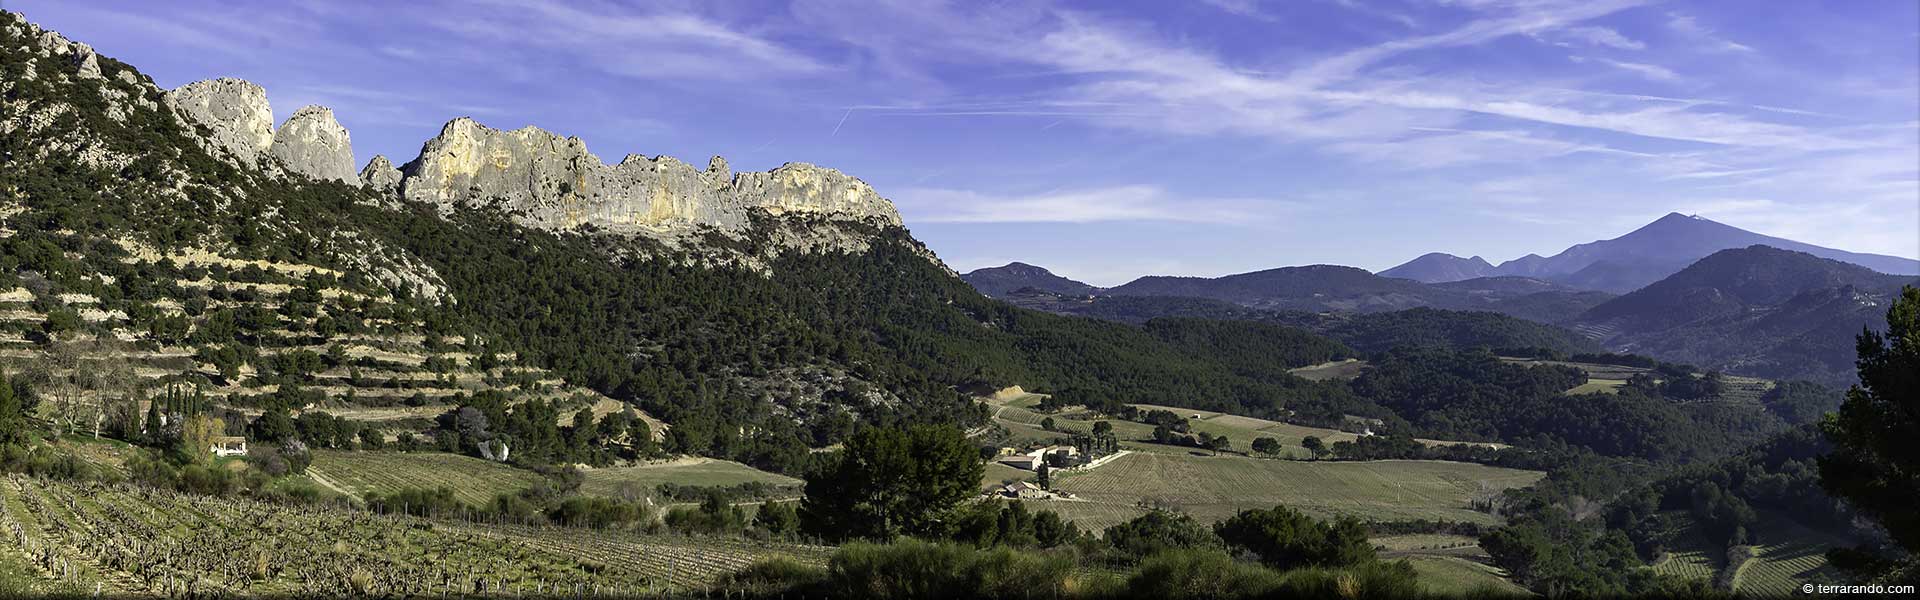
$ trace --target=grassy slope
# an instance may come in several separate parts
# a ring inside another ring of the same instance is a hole
[[[1290,369],[1289,373],[1311,380],[1318,381],[1330,379],[1351,379],[1358,376],[1369,364],[1355,358]]]
[[[704,459],[688,459],[663,464],[586,470],[581,492],[589,494],[611,496],[618,495],[623,485],[633,484],[648,492],[663,483],[693,486],[728,486],[751,482],[762,482],[774,485],[801,484],[801,480],[760,470],[735,462]]]
[[[1505,579],[1497,568],[1463,558],[1446,556],[1423,556],[1407,557],[1416,571],[1420,583],[1430,592],[1439,594],[1460,595],[1475,594],[1479,597],[1494,596],[1531,596],[1527,590]]]
[[[1438,519],[1492,523],[1493,516],[1471,510],[1467,503],[1476,495],[1534,483],[1541,473],[1468,464],[1431,461],[1322,462],[1277,461],[1224,455],[1219,457],[1146,453],[1135,453],[1089,472],[1065,475],[1055,486],[1078,496],[1080,501],[1043,501],[1034,506],[1056,511],[1079,522],[1083,529],[1099,530],[1145,512],[1136,505],[1146,500],[1173,504],[1207,522],[1223,519],[1240,510],[1284,505],[1322,516],[1350,515],[1364,519]]]
[[[485,505],[498,494],[516,492],[531,486],[541,477],[532,472],[467,456],[434,452],[352,452],[321,450],[314,452],[314,460],[308,471],[316,481],[325,481],[363,499],[367,493],[388,494],[408,488],[436,489],[443,486],[452,489],[459,501],[475,506]]]

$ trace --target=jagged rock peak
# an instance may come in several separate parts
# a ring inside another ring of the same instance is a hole
[[[726,160],[720,156],[716,155],[710,158],[707,168],[705,172],[711,181],[717,182],[722,184],[729,183],[733,177],[729,166]]]
[[[26,34],[34,39],[34,52],[39,56],[70,61],[78,67],[77,77],[83,79],[101,79],[102,75],[96,52],[88,44],[72,41],[57,32],[42,29],[37,25],[30,22],[18,13],[8,13],[6,28],[15,35]]]
[[[250,82],[234,78],[221,78],[186,84],[165,93],[164,99],[176,114],[212,130],[210,143],[246,165],[257,165],[260,158],[268,153],[274,141],[273,116],[263,88]]]
[[[362,186],[372,190],[388,193],[395,193],[399,191],[402,179],[402,173],[383,155],[375,155],[358,174]]]
[[[355,183],[359,181],[353,166],[354,159],[348,131],[337,122],[331,109],[314,104],[300,109],[287,119],[273,135],[271,152],[290,171],[307,175],[316,179],[330,179],[347,183]]]
[[[561,229],[590,224],[615,231],[686,232],[704,225],[727,231],[743,230],[755,209],[775,214],[808,213],[837,219],[874,220],[897,226],[901,221],[895,207],[862,181],[830,169],[794,162],[769,172],[743,173],[722,178],[713,175],[727,171],[724,161],[710,161],[705,172],[673,157],[628,155],[620,164],[607,165],[577,137],[565,137],[530,126],[508,132],[490,128],[464,117],[446,123],[439,135],[425,143],[419,157],[404,166],[403,193],[408,199],[444,205],[471,202],[495,202],[531,225]]]

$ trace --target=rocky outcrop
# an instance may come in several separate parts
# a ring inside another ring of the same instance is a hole
[[[254,166],[268,153],[274,141],[273,118],[264,88],[244,80],[228,78],[189,83],[166,93],[163,98],[175,113],[211,130],[210,143],[245,165]]]
[[[336,121],[333,112],[325,107],[311,105],[299,109],[274,132],[271,142],[271,153],[290,171],[323,180],[328,179],[356,184],[359,180],[353,166],[354,158],[347,130]]]
[[[77,77],[81,79],[101,79],[102,74],[95,51],[87,44],[71,41],[58,33],[51,31],[41,31],[35,41],[39,55],[57,59],[70,61],[77,66]]]
[[[447,123],[439,135],[425,143],[420,156],[404,167],[403,195],[412,200],[437,204],[494,203],[531,225],[553,229],[590,225],[614,231],[663,234],[686,233],[709,227],[728,233],[745,230],[753,213],[800,214],[897,226],[901,221],[893,205],[860,180],[831,169],[793,162],[768,172],[732,173],[724,160],[715,157],[704,171],[674,158],[630,155],[616,165],[605,164],[579,140],[531,127],[510,131],[495,130],[464,117]]]
[[[359,173],[359,179],[362,186],[368,189],[386,193],[398,193],[402,182],[402,173],[383,155],[375,155]]]

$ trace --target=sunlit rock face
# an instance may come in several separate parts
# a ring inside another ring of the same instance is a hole
[[[465,117],[449,122],[404,169],[403,193],[407,199],[437,204],[492,203],[513,213],[528,224],[557,230],[587,224],[614,231],[673,231],[709,226],[722,231],[738,231],[747,226],[750,213],[756,209],[775,215],[802,214],[899,226],[901,220],[893,205],[860,180],[831,169],[793,162],[770,171],[733,174],[723,159],[715,157],[704,170],[674,158],[631,155],[611,166],[589,151],[581,140],[530,127],[510,131],[494,130]]]
[[[360,181],[354,167],[354,158],[347,130],[336,121],[332,110],[319,106],[306,106],[288,118],[273,135],[271,154],[278,159],[290,171],[307,175],[316,179],[326,179],[355,184]]]

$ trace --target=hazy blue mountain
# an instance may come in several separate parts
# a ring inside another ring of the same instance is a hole
[[[1634,290],[1673,274],[1700,259],[1722,250],[1763,245],[1853,264],[1884,273],[1907,275],[1920,274],[1920,261],[1900,257],[1849,252],[1760,234],[1695,216],[1672,213],[1618,238],[1576,245],[1550,257],[1530,255],[1501,264],[1479,275],[1521,276],[1545,279],[1584,289],[1623,293]],[[1475,261],[1437,253],[1425,255],[1381,274],[1430,282],[1457,281]]]
[[[1178,296],[1221,300],[1256,308],[1318,311],[1327,310],[1375,312],[1435,305],[1434,294],[1451,295],[1412,280],[1382,277],[1359,268],[1331,265],[1313,265],[1298,267],[1287,267],[1213,278],[1162,276],[1147,276],[1105,291],[1110,296]]]
[[[1864,267],[1799,252],[1758,245],[1717,252],[1641,289],[1595,306],[1575,321],[1576,326],[1615,349],[1744,374],[1780,378],[1808,378],[1836,384],[1845,384],[1852,375],[1854,335],[1866,327],[1880,327],[1888,302],[1903,284],[1915,283],[1916,277],[1879,273]]]

